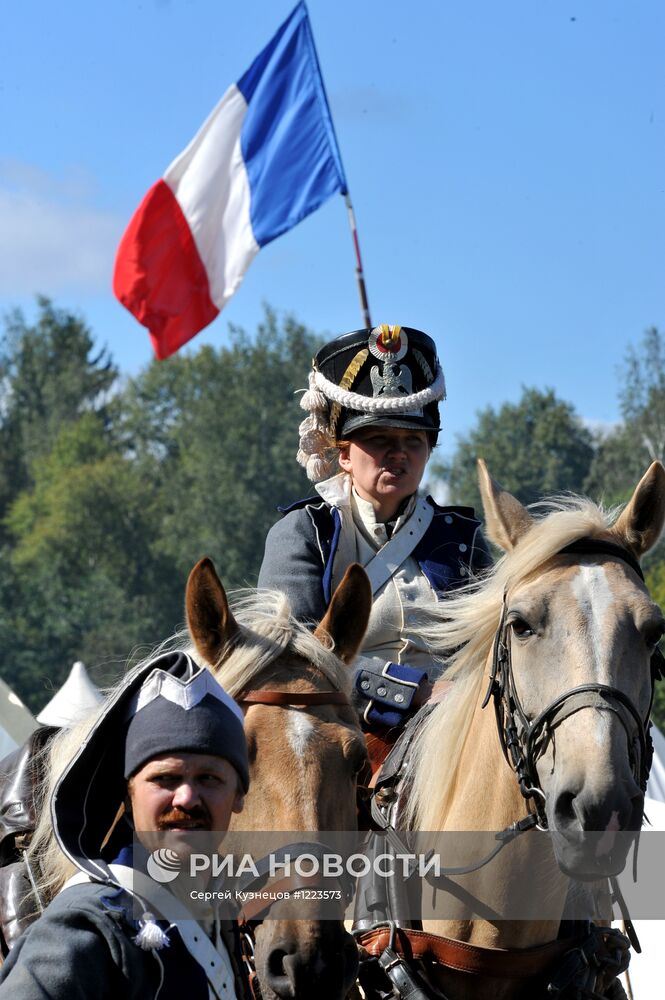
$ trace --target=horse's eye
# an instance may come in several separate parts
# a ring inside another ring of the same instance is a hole
[[[509,624],[512,631],[515,636],[521,639],[526,638],[534,634],[534,631],[528,623],[521,617],[518,616],[510,620]]]

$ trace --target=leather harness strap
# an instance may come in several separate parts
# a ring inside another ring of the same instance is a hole
[[[274,902],[279,901],[279,894],[283,894],[287,900],[291,892],[306,889],[320,889],[323,883],[320,875],[301,875],[295,874],[278,880],[265,887],[263,891],[257,891],[253,898],[247,898],[244,903],[236,918],[240,924],[247,924],[252,921],[262,919],[270,910]]]
[[[553,962],[560,958],[576,944],[575,940],[556,940],[545,945],[524,949],[507,950],[487,948],[409,928],[397,927],[393,947],[396,953],[407,960],[422,960],[429,961],[459,972],[496,978],[519,980],[527,979],[543,974]],[[356,935],[357,943],[374,958],[380,956],[390,942],[390,928],[384,927]]]
[[[412,553],[425,534],[434,517],[434,510],[425,499],[420,499],[403,530],[397,532],[378,550],[364,567],[370,581],[374,597],[384,584],[390,579],[403,563]]]
[[[347,695],[340,691],[300,692],[260,689],[245,691],[237,700],[239,704],[257,704],[277,706],[299,706],[340,705],[350,706],[350,701]]]

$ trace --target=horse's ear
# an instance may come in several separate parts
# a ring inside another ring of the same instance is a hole
[[[632,497],[612,529],[612,533],[616,535],[620,543],[628,547],[638,559],[655,544],[662,530],[665,519],[665,469],[659,461],[654,461],[636,487]]]
[[[188,628],[192,639],[199,654],[209,665],[218,665],[224,651],[237,634],[238,626],[230,610],[225,592],[211,559],[204,557],[193,567],[187,582],[185,603]]]
[[[478,474],[480,491],[483,504],[487,534],[491,541],[507,552],[512,550],[518,541],[533,526],[533,519],[524,506],[516,498],[501,487],[491,476],[484,461],[478,458]]]
[[[357,563],[353,563],[348,568],[342,580],[336,589],[326,613],[314,633],[315,637],[319,639],[329,636],[335,644],[335,652],[344,662],[349,663],[353,660],[362,642],[367,626],[372,606],[372,591],[368,576],[362,567]]]

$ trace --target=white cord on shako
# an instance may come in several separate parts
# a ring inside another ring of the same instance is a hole
[[[343,389],[329,380],[319,371],[314,370],[309,373],[309,388],[302,397],[300,404],[302,408],[309,411],[309,415],[299,426],[300,440],[296,460],[305,468],[310,481],[320,481],[332,472],[335,449],[329,433],[329,401],[334,402],[345,408],[371,414],[392,414],[407,413],[446,398],[445,376],[441,367],[438,363],[435,378],[430,386],[409,396],[380,396],[372,398]]]

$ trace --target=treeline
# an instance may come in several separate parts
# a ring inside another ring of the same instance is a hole
[[[571,404],[558,398],[552,389],[524,388],[519,401],[481,410],[470,433],[460,436],[451,460],[432,463],[433,474],[446,482],[451,502],[469,504],[481,510],[476,473],[476,456],[483,456],[495,478],[525,504],[533,503],[546,496],[568,492],[584,494],[610,508],[626,502],[643,474],[654,460],[665,461],[665,337],[655,328],[647,329],[638,344],[631,347],[618,367],[618,401],[621,420],[611,428],[592,428],[587,426]],[[665,609],[665,539],[661,541],[644,560],[646,580],[654,599]],[[653,716],[661,729],[665,729],[665,682],[657,685]]]
[[[5,321],[0,353],[0,674],[37,712],[65,678],[74,659],[85,660],[98,684],[110,681],[126,663],[129,652],[144,653],[182,625],[184,584],[193,563],[205,553],[213,558],[228,588],[255,585],[266,533],[276,517],[275,508],[312,491],[295,460],[299,414],[295,392],[303,387],[320,339],[290,317],[280,321],[270,310],[252,336],[232,326],[228,345],[151,363],[135,378],[124,377],[80,317],[40,299],[38,317],[31,326],[19,311]],[[549,389],[524,388],[520,401],[481,411],[473,428],[459,440],[450,462],[432,461],[432,475],[446,481],[451,501],[479,505],[474,460],[481,454],[496,477],[526,504],[560,491],[582,492],[609,505],[624,502],[652,459],[665,457],[665,340],[652,328],[624,359],[620,375],[620,424],[602,431],[587,427],[572,406]],[[665,605],[665,546],[660,545],[645,563],[654,598]],[[665,697],[657,696],[658,723],[665,728]]]
[[[98,684],[114,678],[133,647],[151,648],[183,624],[184,584],[193,563],[204,554],[211,555],[226,586],[233,588],[255,584],[265,536],[275,517],[275,505],[303,496],[310,487],[296,462],[298,410],[295,390],[305,386],[317,339],[291,318],[279,323],[270,310],[251,339],[238,329],[231,330],[229,345],[148,365],[137,378],[123,378],[106,351],[98,349],[91,332],[80,318],[40,299],[39,316],[32,326],[18,312],[6,322],[0,357],[0,674],[35,711],[42,707],[78,658],[90,666]]]

